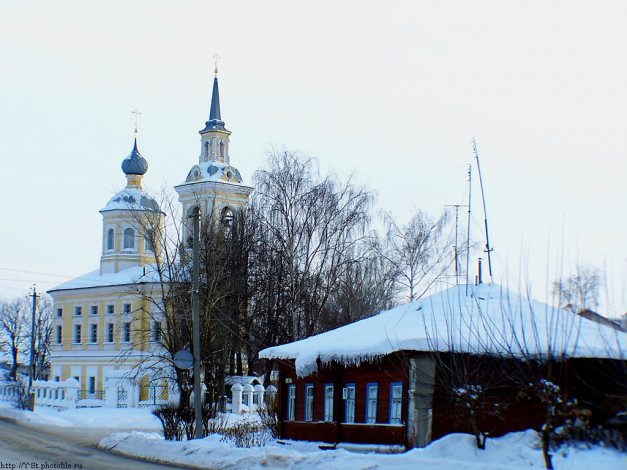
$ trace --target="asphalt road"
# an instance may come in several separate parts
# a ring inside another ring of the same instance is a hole
[[[39,426],[28,426],[19,424],[13,420],[0,418],[0,469],[17,469],[76,468],[92,470],[160,470],[184,467],[175,467],[137,460],[99,450],[96,446],[100,439],[110,434],[116,430],[97,430],[47,426],[43,428]]]

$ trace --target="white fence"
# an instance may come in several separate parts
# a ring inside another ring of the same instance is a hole
[[[64,381],[34,381],[32,390],[35,395],[35,404],[41,406],[49,406],[61,409],[73,409],[79,407],[133,407],[150,406],[178,402],[178,393],[172,383],[166,394],[162,392],[161,386],[142,387],[132,380],[119,374],[106,379],[104,391],[89,391],[81,390],[78,381],[72,378]],[[235,413],[242,413],[248,411],[254,411],[269,399],[273,399],[276,395],[277,389],[272,384],[266,389],[261,385],[242,384],[237,383],[232,386],[232,404],[231,411]],[[0,401],[17,403],[21,391],[26,389],[15,383],[0,384]]]

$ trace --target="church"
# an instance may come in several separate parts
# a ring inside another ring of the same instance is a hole
[[[137,377],[132,379],[139,392],[135,400],[129,398],[128,406],[138,405],[157,394],[149,387],[157,381],[161,383],[160,398],[167,398],[168,388],[165,380],[151,376],[151,369],[144,370],[139,377],[131,373],[160,347],[161,323],[160,312],[146,300],[146,295],[159,281],[153,268],[161,253],[155,235],[163,225],[165,215],[158,202],[143,189],[142,180],[148,169],[148,162],[139,152],[136,134],[132,152],[122,162],[121,168],[126,178],[126,186],[111,198],[100,212],[102,217],[101,259],[98,269],[48,290],[54,301],[54,317],[50,377],[57,381],[75,378],[80,386],[79,398],[102,400],[107,379]],[[198,163],[193,165],[184,181],[174,187],[178,195],[184,219],[198,207],[205,219],[232,221],[248,202],[253,187],[244,185],[240,172],[231,165],[229,150],[231,132],[225,128],[221,115],[217,71],[216,67],[209,118],[200,132],[201,147]]]

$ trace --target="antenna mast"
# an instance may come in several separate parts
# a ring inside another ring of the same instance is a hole
[[[468,294],[468,283],[469,261],[469,237],[470,229],[471,207],[471,169],[472,169],[471,165],[468,165],[468,180],[469,184],[468,201],[468,210],[467,233],[467,239],[466,262],[466,297]]]
[[[445,207],[455,207],[455,220],[456,218],[455,227],[455,240],[454,251],[455,267],[456,285],[460,284],[459,283],[459,275],[458,250],[459,252],[458,245],[458,232],[459,210],[460,207],[468,207],[465,205],[456,204],[452,205],[445,205]]]
[[[484,214],[484,220],[486,240],[486,247],[485,252],[487,252],[490,278],[490,281],[492,281],[491,255],[492,248],[490,248],[488,232],[488,227],[486,207],[484,192],[478,154],[475,138],[473,136],[473,150],[476,158],[479,176],[483,204]]]

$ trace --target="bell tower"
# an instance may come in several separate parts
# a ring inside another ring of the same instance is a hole
[[[247,203],[253,188],[248,186],[244,185],[240,172],[231,165],[229,149],[231,132],[225,128],[225,124],[221,116],[217,63],[216,64],[209,117],[204,127],[199,133],[201,137],[201,147],[198,163],[192,167],[183,183],[175,186],[180,201],[183,207],[183,219],[192,214],[194,207],[199,207],[201,211],[201,216],[207,219],[212,219],[214,223],[227,220],[237,217]]]

